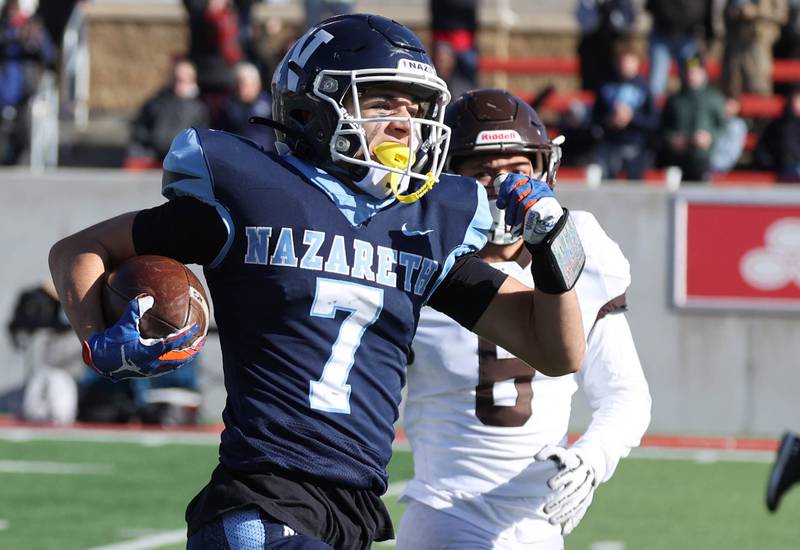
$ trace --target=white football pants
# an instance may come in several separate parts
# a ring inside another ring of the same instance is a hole
[[[563,536],[558,535],[536,542],[523,544],[515,540],[501,539],[496,535],[446,512],[432,508],[417,501],[412,500],[404,514],[400,523],[396,546],[397,550],[564,550]]]

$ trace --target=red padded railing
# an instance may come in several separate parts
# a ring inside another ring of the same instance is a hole
[[[785,97],[777,95],[766,96],[752,95],[744,95],[740,97],[741,109],[741,116],[749,118],[775,118],[782,113],[785,102]],[[547,97],[539,109],[554,111],[558,113],[564,113],[574,101],[581,101],[589,105],[594,103],[594,95],[591,91],[574,91],[556,92]],[[533,100],[534,95],[528,92],[513,92],[527,101]]]
[[[512,74],[524,74],[533,75],[542,74],[565,75],[577,75],[579,71],[579,61],[577,57],[534,57],[500,58],[483,56],[479,60],[479,70],[490,73],[501,72]],[[800,82],[800,60],[790,59],[791,60],[781,59],[773,61],[773,82],[782,83]],[[721,71],[719,63],[713,59],[707,63],[708,75],[713,79],[720,77]],[[674,62],[671,66],[671,74],[677,74],[677,68]],[[644,73],[648,71],[648,65],[645,61],[641,66]]]
[[[735,170],[728,173],[712,175],[709,184],[716,186],[771,186],[779,182],[776,174],[772,172],[740,170]],[[558,171],[558,184],[566,184],[585,183],[587,177],[586,168],[580,167],[561,166]],[[652,169],[645,172],[643,179],[644,184],[658,186],[666,184],[666,169]],[[632,182],[632,185],[640,184]]]

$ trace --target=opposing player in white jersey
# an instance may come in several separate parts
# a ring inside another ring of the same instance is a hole
[[[651,399],[626,318],[625,292],[630,282],[629,265],[616,243],[607,236],[593,215],[587,212],[572,212],[586,252],[586,266],[576,288],[582,312],[587,345],[584,365],[579,374],[552,378],[537,372],[525,363],[456,324],[451,319],[430,308],[424,308],[413,345],[414,359],[408,369],[408,388],[404,424],[414,454],[415,476],[406,489],[402,499],[410,504],[401,522],[397,547],[402,550],[453,549],[562,549],[566,536],[586,514],[597,485],[610,479],[620,459],[638,444],[649,423]],[[495,221],[487,245],[480,254],[486,261],[533,286],[528,267],[531,259],[520,239],[507,229],[502,208],[516,208],[496,200],[495,188],[507,178],[536,178],[554,185],[560,158],[560,144],[550,141],[538,114],[523,101],[502,90],[479,90],[465,93],[448,109],[446,123],[451,129],[450,171],[474,177],[487,188]],[[572,446],[566,446],[572,396],[581,386],[594,412],[590,426]]]

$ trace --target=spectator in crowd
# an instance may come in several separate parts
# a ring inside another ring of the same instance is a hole
[[[55,50],[45,28],[39,19],[22,9],[17,0],[8,0],[0,9],[0,164],[15,164],[25,148],[29,133],[29,123],[26,109],[28,101],[35,91],[43,70],[55,66]]]
[[[84,371],[79,353],[75,351],[74,340],[69,330],[69,323],[59,301],[51,279],[40,285],[22,290],[17,296],[8,330],[14,350],[24,357],[25,370],[24,381],[17,398],[10,401],[12,411],[22,420],[68,424],[74,422],[77,411],[77,387],[73,370]]]
[[[247,54],[247,60],[258,68],[262,81],[268,89],[276,66],[290,46],[300,37],[294,32],[294,28],[280,17],[272,15],[265,18],[254,19],[251,24],[251,37]]]
[[[747,122],[740,116],[741,106],[739,98],[726,98],[725,105],[726,120],[723,129],[712,146],[710,158],[710,168],[712,173],[727,173],[735,167],[744,149],[747,140],[748,128]]]
[[[198,370],[201,366],[198,359],[189,367],[175,370],[158,377],[150,378],[130,379],[113,382],[101,376],[92,369],[84,369],[78,388],[77,419],[84,422],[113,423],[141,422],[147,424],[168,426],[196,424],[199,418],[199,410],[202,400],[198,382]]]
[[[129,157],[137,158],[142,157],[151,158],[159,164],[169,150],[172,140],[178,132],[189,127],[208,127],[210,121],[208,111],[205,105],[198,97],[199,91],[195,66],[189,60],[176,60],[170,84],[158,92],[144,104],[133,124],[131,144],[128,153]]]
[[[39,17],[56,47],[60,48],[62,41],[65,29],[73,10],[81,0],[39,0],[35,15]]]
[[[565,166],[586,166],[592,162],[593,152],[597,139],[595,133],[598,129],[592,125],[592,110],[584,101],[574,100],[570,104],[568,109],[560,116],[557,126],[569,146],[562,149],[561,164]]]
[[[18,295],[11,319],[7,328],[14,349],[25,356],[27,369],[19,403],[14,409],[18,417],[23,420],[68,424],[77,419],[84,421],[124,423],[136,420],[149,424],[171,425],[196,423],[201,398],[198,387],[198,360],[189,368],[175,370],[157,378],[128,380],[115,383],[86,368],[74,344],[74,338],[69,323],[51,280],[47,280],[40,285],[22,290]]]
[[[640,64],[640,55],[633,42],[619,43],[614,53],[615,77],[601,87],[596,99],[592,117],[593,130],[600,140],[595,149],[595,161],[602,169],[602,175],[606,178],[619,177],[621,170],[628,179],[641,179],[646,171],[652,164],[654,155],[650,146],[651,137],[658,124],[658,112],[646,82],[639,74]]]
[[[254,56],[254,46],[253,41],[254,37],[252,12],[253,4],[258,0],[233,0],[236,11],[238,24],[240,46],[244,58],[251,60]]]
[[[781,28],[788,20],[788,0],[728,0],[725,6],[724,13],[726,36],[723,60],[722,86],[725,94],[730,97],[736,97],[744,93],[767,95],[772,94],[772,48],[780,36]]]
[[[661,129],[665,140],[665,159],[667,164],[679,166],[683,173],[683,179],[687,181],[701,181],[708,180],[712,147],[719,135],[723,132],[726,120],[725,107],[725,100],[721,93],[708,85],[707,73],[701,59],[696,56],[687,62],[687,73],[686,82],[680,91],[670,97],[663,113]]]
[[[786,59],[795,59],[800,58],[800,0],[788,0],[788,15],[786,23],[781,29],[780,36],[774,47],[774,54],[775,58]]]
[[[800,0],[789,0],[788,16],[787,23],[782,27],[780,36],[773,49],[774,58],[791,60],[800,59]],[[775,93],[784,94],[791,89],[792,83],[781,83],[775,85]]]
[[[188,57],[194,64],[197,70],[197,80],[201,98],[207,105],[213,118],[217,115],[220,106],[235,84],[234,66],[243,60],[243,53],[240,45],[238,17],[231,0],[183,0],[189,19],[190,41]]]
[[[632,33],[636,17],[636,13],[632,0],[579,0],[576,9],[576,18],[581,30],[578,51],[580,66],[581,89],[597,92],[602,85],[613,77],[614,69],[612,61],[612,53],[616,44],[620,41],[629,39]]]
[[[441,43],[449,45],[456,58],[454,73],[450,79],[462,84],[460,88],[469,90],[477,86],[477,67],[478,63],[477,34],[478,23],[477,18],[477,0],[429,0],[429,6],[432,35],[432,44],[439,49],[440,55],[449,55]],[[453,97],[457,97],[456,92],[451,91]],[[432,52],[434,60],[437,52]]]
[[[756,147],[755,156],[756,166],[762,169],[777,172],[780,180],[787,182],[800,182],[800,86],[796,86],[788,93],[784,112],[781,117],[770,122],[763,132]]]
[[[354,0],[304,0],[306,28],[309,28],[328,18],[333,16],[352,12],[355,4]]]
[[[474,82],[465,76],[463,72],[458,70],[458,57],[450,42],[440,41],[433,44],[431,50],[431,57],[438,76],[446,82],[452,97],[457,97],[474,88]]]
[[[671,60],[677,61],[682,86],[686,80],[686,61],[702,52],[702,38],[713,39],[712,12],[712,0],[647,0],[646,8],[652,15],[652,28],[649,41],[649,55],[650,63],[649,84],[651,92],[657,99],[666,96]]]
[[[251,125],[248,118],[253,117],[272,118],[272,103],[270,94],[263,89],[260,73],[252,63],[240,63],[236,69],[236,92],[223,104],[220,118],[216,126],[220,129],[241,135],[250,139],[262,146],[266,150],[272,150],[275,142],[275,133],[270,129],[266,129],[260,125]]]

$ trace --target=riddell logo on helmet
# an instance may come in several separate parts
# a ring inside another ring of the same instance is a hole
[[[436,74],[434,67],[425,63],[412,60],[404,58],[399,60],[397,68],[417,72],[423,72],[427,73]]]
[[[522,139],[518,132],[514,130],[486,130],[479,133],[476,139],[476,145],[496,143],[515,142],[522,142]]]

